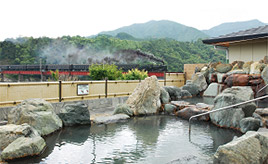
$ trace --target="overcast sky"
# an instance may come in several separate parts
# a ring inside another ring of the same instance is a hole
[[[75,36],[75,35],[88,36],[96,34],[102,31],[107,31],[116,29],[123,26],[127,26],[136,23],[143,23],[152,20],[171,20],[189,26],[194,27],[200,30],[207,29],[225,22],[243,21],[247,20],[256,19],[268,24],[268,0],[226,0],[222,1],[210,0],[0,0],[0,40],[11,37],[15,38],[21,36],[29,36],[38,37],[42,36],[55,37],[66,35]]]

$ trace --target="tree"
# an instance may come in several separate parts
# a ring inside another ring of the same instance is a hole
[[[122,70],[117,68],[117,66],[112,64],[112,65],[105,64],[103,65],[94,64],[89,67],[89,75],[92,80],[105,80],[106,77],[109,80],[116,80],[121,78],[122,74]]]

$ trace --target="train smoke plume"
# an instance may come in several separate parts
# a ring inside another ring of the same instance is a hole
[[[154,55],[142,52],[139,50],[123,50],[115,51],[115,49],[112,53],[110,50],[105,50],[97,51],[89,45],[87,46],[78,47],[69,43],[67,43],[61,40],[54,40],[50,45],[46,47],[41,50],[41,54],[40,56],[44,59],[45,59],[47,64],[91,64],[95,63],[100,64],[100,63],[109,64],[133,64],[140,63],[145,61],[149,61],[155,63],[160,63],[164,64],[163,60],[156,58]]]

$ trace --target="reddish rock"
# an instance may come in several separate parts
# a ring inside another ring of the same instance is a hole
[[[249,80],[249,85],[252,85],[250,86],[254,85],[255,85],[255,86],[260,84],[264,81],[261,79],[252,79],[254,80]]]
[[[233,74],[229,76],[225,79],[224,83],[227,84],[228,87],[237,86],[247,86],[249,82],[250,78],[249,79],[249,75],[245,74]]]
[[[210,83],[215,82],[217,82],[217,74],[211,74]]]
[[[255,94],[257,93],[259,89],[261,89],[264,85],[265,87],[264,81],[261,76],[262,75],[250,74],[252,75],[246,74],[232,74],[228,76],[223,77],[225,78],[224,83],[225,84],[223,88],[223,90],[229,87],[236,86],[251,86],[251,87]],[[258,96],[264,95],[265,93],[265,91],[262,92],[264,93],[259,93]]]
[[[262,78],[260,74],[251,74],[253,75],[249,75],[251,79],[261,79]]]
[[[190,103],[185,101],[171,101],[171,104],[176,106],[178,111],[179,110],[180,110],[184,108],[189,106]]]
[[[176,112],[175,115],[179,117],[184,119],[188,119],[192,116],[203,113],[207,112],[207,110],[198,109],[194,106],[189,106],[185,108]],[[205,116],[198,117],[197,120],[204,121],[208,121],[210,119],[209,116],[210,115],[203,115]]]

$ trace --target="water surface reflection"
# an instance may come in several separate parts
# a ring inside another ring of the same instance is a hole
[[[189,142],[188,133],[188,121],[170,116],[150,116],[146,117],[137,117],[123,123],[116,123],[108,125],[104,125],[82,126],[65,128],[58,132],[45,138],[48,146],[44,153],[39,157],[35,157],[18,161],[17,163],[104,163],[197,163],[209,163],[213,154],[216,150],[218,146],[230,141],[235,136],[241,135],[231,130],[224,129],[220,129],[208,123],[198,122],[194,122],[192,126],[192,133],[191,142]]]

